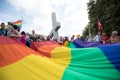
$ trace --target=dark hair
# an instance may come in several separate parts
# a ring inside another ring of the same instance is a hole
[[[19,28],[15,25],[13,25],[13,28],[16,30]]]
[[[24,30],[23,32],[22,30],[21,34],[26,35]]]
[[[13,23],[12,22],[8,22],[8,25],[13,25]]]
[[[1,23],[1,25],[5,25],[5,23]]]

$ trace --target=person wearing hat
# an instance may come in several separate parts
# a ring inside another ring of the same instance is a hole
[[[79,38],[81,37],[79,33],[77,36],[77,39],[81,39]]]

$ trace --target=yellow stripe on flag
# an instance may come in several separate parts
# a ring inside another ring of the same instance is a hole
[[[0,68],[0,79],[3,80],[61,80],[62,78],[62,74],[63,76],[64,71],[70,62],[71,59],[70,50],[71,49],[63,47],[59,47],[57,48],[56,48],[52,51],[51,56],[52,54],[52,58],[42,57],[41,56],[32,54],[18,61],[17,62],[7,66]],[[61,64],[58,63],[63,63]],[[68,58],[65,58],[66,57]]]

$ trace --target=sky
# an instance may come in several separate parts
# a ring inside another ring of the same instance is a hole
[[[22,28],[21,31],[23,31],[31,33],[31,32],[33,29],[35,30],[37,34],[41,34],[48,35],[52,29],[52,20],[51,16],[52,12],[55,12],[57,17],[57,21],[60,22],[61,26],[61,28],[59,30],[59,35],[62,36],[69,36],[73,35],[82,34],[82,33],[84,29],[88,23],[88,19],[87,4],[90,1],[88,0],[0,0],[0,23],[3,22],[7,23],[9,21],[15,21],[21,19],[23,20]]]

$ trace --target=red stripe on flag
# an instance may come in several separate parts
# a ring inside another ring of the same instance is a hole
[[[23,45],[22,45],[18,42],[13,39],[7,37],[1,36],[0,37],[0,67],[6,66],[16,62],[19,60],[21,60],[23,58],[32,54],[39,55],[45,57],[43,55],[27,47]]]
[[[48,56],[46,57],[51,57],[51,51],[57,47],[61,47],[62,46],[53,41],[49,41],[47,42],[32,42],[31,44],[31,48],[35,50],[43,55]]]
[[[13,22],[13,24],[18,24],[22,23],[22,20],[18,20],[18,21]]]

